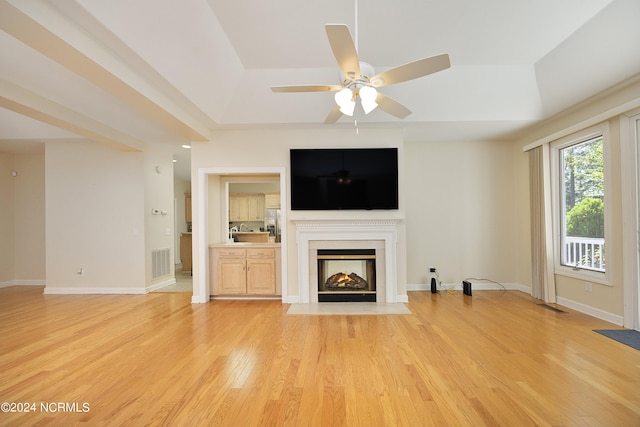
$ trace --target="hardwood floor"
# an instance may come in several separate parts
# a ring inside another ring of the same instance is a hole
[[[565,315],[544,308],[529,296],[516,291],[474,291],[474,297],[446,293],[409,292],[411,315],[286,315],[288,306],[276,301],[217,301],[206,304],[190,305],[190,294],[170,293],[124,296],[98,296],[42,295],[42,287],[0,288],[0,402],[35,403],[28,413],[0,413],[0,425],[97,425],[350,426],[472,426],[575,425],[640,426],[640,352],[591,331],[595,328],[613,328],[611,324],[567,309]]]

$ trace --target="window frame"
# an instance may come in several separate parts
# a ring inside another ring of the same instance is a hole
[[[611,276],[613,253],[611,240],[613,223],[611,209],[612,201],[608,183],[611,182],[611,148],[609,128],[609,123],[603,123],[572,134],[550,143],[550,153],[552,200],[554,274],[595,283],[612,286]],[[602,136],[603,149],[604,211],[604,230],[606,253],[606,268],[605,272],[583,269],[577,269],[561,264],[561,251],[563,227],[562,218],[562,207],[564,191],[561,168],[561,150],[568,147]]]

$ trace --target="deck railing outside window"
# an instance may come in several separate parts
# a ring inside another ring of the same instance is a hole
[[[604,272],[605,268],[604,248],[605,240],[601,238],[575,237],[565,236],[563,244],[563,253],[564,264],[570,266],[580,269],[586,269]]]

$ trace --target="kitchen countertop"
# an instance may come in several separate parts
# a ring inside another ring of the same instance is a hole
[[[247,231],[239,231],[235,232],[235,231],[231,233],[234,234],[269,234],[269,232],[267,231],[263,232]]]
[[[240,248],[245,247],[280,247],[282,243],[264,243],[242,242],[222,242],[209,245],[210,248],[215,247],[236,247]]]

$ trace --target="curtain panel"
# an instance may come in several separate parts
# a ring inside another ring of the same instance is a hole
[[[551,303],[556,303],[556,294],[554,269],[551,199],[549,144],[544,144],[529,150],[531,239],[532,245],[531,252],[532,274],[532,297]]]

